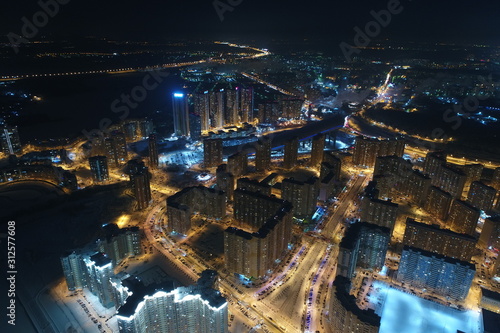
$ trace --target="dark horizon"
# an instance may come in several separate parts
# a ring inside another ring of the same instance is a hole
[[[171,3],[154,0],[149,0],[139,3],[128,1],[99,3],[95,1],[80,2],[72,1],[60,5],[55,14],[40,29],[35,39],[48,38],[96,36],[124,40],[156,40],[183,38],[225,39],[233,37],[266,40],[279,38],[298,39],[324,39],[333,43],[352,41],[355,36],[354,27],[360,27],[363,31],[366,24],[375,19],[371,13],[386,10],[390,3],[396,6],[398,1],[374,1],[360,0],[352,2],[336,3],[329,1],[316,1],[305,3],[296,1],[282,1],[270,3],[263,1],[232,1],[237,6],[231,6],[225,1],[196,1]],[[498,44],[496,33],[500,27],[496,17],[500,10],[500,4],[483,0],[476,2],[474,6],[457,6],[449,1],[437,3],[426,0],[422,1],[400,0],[399,13],[392,16],[389,24],[381,30],[374,40],[454,42]],[[26,17],[32,23],[33,15],[42,9],[37,2],[24,0],[10,4],[4,13],[4,18],[0,24],[0,30],[4,37],[4,42],[8,42],[7,34],[12,33],[20,35],[23,24],[22,18]],[[215,7],[215,3],[219,5],[219,14]]]

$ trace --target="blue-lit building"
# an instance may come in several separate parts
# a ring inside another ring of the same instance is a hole
[[[408,246],[404,246],[399,267],[397,274],[397,280],[414,287],[431,291],[454,300],[462,300],[466,298],[472,283],[475,273],[475,267],[473,264]]]
[[[214,287],[217,278],[216,271],[205,271],[195,285],[173,289],[172,284],[154,285],[144,286],[136,281],[132,281],[131,296],[127,298],[125,304],[118,309],[117,318],[120,333],[172,333],[187,332],[210,333],[228,333],[228,311],[227,302]]]
[[[178,92],[173,94],[173,111],[174,131],[174,135],[179,136],[190,137],[189,114],[188,95],[184,93]]]

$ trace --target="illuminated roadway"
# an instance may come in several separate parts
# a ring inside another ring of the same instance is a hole
[[[119,68],[103,70],[75,71],[70,72],[54,73],[29,74],[21,75],[5,75],[0,77],[0,81],[25,79],[30,78],[56,77],[82,75],[105,74],[118,74],[165,69],[170,68],[176,68],[215,62],[225,63],[227,59],[219,59],[209,58],[197,61],[173,63],[167,64],[162,64],[154,66],[135,67]],[[266,56],[270,54],[267,50],[248,46],[222,42],[213,42],[217,44],[224,44],[232,47],[246,49],[255,51],[260,53],[240,57],[235,59],[242,60],[253,59]]]
[[[352,186],[346,190],[348,191],[342,193],[336,209],[334,211],[332,215],[328,217],[322,230],[321,234],[328,238],[333,239],[334,235],[334,231],[339,223],[345,221],[346,216],[348,216],[350,207],[353,201],[363,188],[364,183],[367,177],[363,176],[355,176],[355,179],[351,180]],[[331,207],[329,210],[331,211]]]
[[[244,288],[230,275],[221,273],[219,282],[222,290],[230,302],[231,313],[237,314],[239,319],[247,320],[249,327],[256,327],[260,321],[270,332],[294,332],[324,330],[324,313],[329,301],[331,286],[335,275],[336,261],[338,253],[338,238],[334,237],[342,223],[350,214],[352,203],[363,188],[366,177],[355,175],[337,201],[337,208],[326,217],[323,230],[316,236],[303,236],[303,244],[298,246],[292,255],[290,263],[270,282],[257,288]],[[164,217],[163,212],[164,202],[160,202],[150,210],[145,220],[143,227],[147,240],[174,266],[177,273],[185,274],[183,281],[192,283],[198,278],[198,274],[207,269],[214,269],[209,264],[205,264],[192,250],[188,249],[186,257],[177,249],[179,245],[164,237],[157,227],[160,219]],[[262,295],[258,293],[268,288]],[[319,238],[326,235],[325,240]],[[152,185],[156,187],[161,185]]]

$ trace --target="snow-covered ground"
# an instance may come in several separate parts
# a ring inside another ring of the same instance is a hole
[[[374,305],[376,313],[381,315],[381,324],[379,332],[384,333],[404,332],[407,333],[455,333],[459,330],[470,333],[482,333],[482,319],[480,313],[476,311],[461,311],[427,300],[418,297],[390,287],[382,282],[376,281],[372,285],[374,291],[369,298],[370,302]]]

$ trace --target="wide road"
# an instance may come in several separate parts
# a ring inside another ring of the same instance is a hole
[[[346,192],[343,192],[340,197],[337,208],[334,210],[333,214],[327,217],[322,229],[321,234],[326,237],[330,239],[334,239],[334,231],[339,223],[345,221],[346,216],[349,214],[349,209],[353,201],[363,188],[366,176],[356,176],[350,181],[352,185],[348,185]]]
[[[271,309],[270,315],[279,323],[283,326],[293,328],[291,331],[300,331],[301,323],[304,312],[306,296],[309,290],[309,283],[312,275],[318,268],[326,249],[327,245],[323,242],[314,242],[312,245],[308,245],[307,253],[297,263],[294,270],[290,271],[287,275],[286,282],[279,286],[264,299],[260,301],[265,304],[267,308]]]

